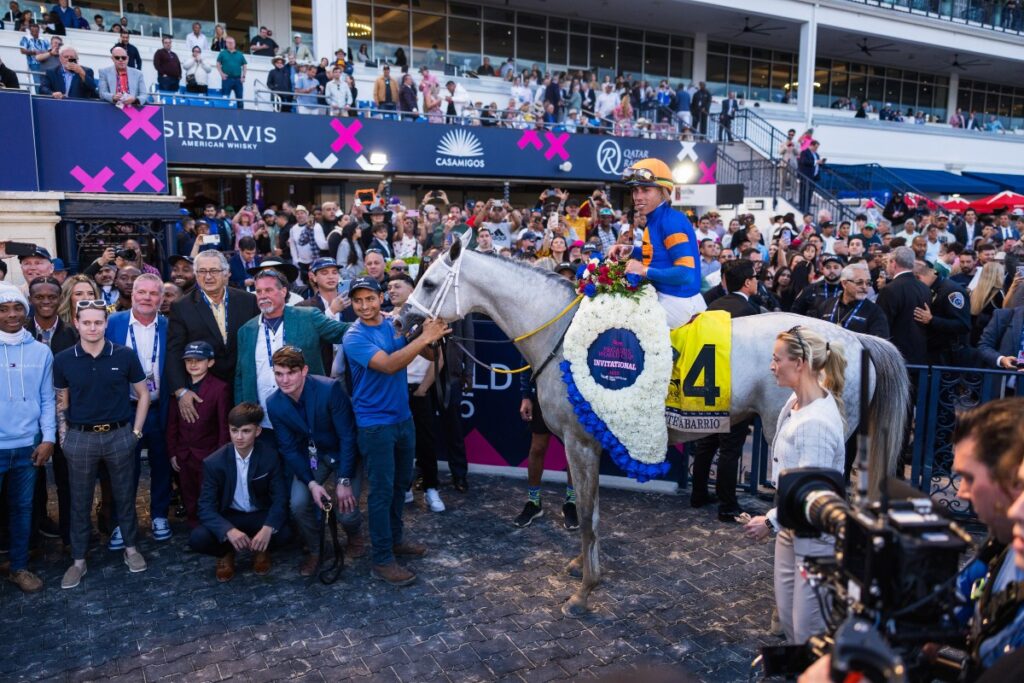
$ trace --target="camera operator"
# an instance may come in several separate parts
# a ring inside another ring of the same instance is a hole
[[[829,467],[842,473],[845,457],[842,397],[846,362],[842,352],[810,329],[798,326],[777,335],[770,369],[779,386],[791,388],[794,392],[781,411],[775,438],[772,443],[773,483],[777,485],[778,472],[795,467]],[[835,553],[832,539],[796,537],[792,531],[778,529],[777,510],[773,508],[766,515],[753,517],[743,528],[747,538],[762,541],[776,531],[774,578],[775,597],[781,624],[788,643],[798,644],[807,641],[810,636],[824,632],[826,626],[815,591],[799,573],[805,557],[829,556]]]
[[[1024,453],[1020,446],[1024,433],[1024,398],[1009,398],[992,401],[959,415],[952,437],[954,452],[953,472],[960,477],[959,498],[972,504],[978,519],[987,526],[988,537],[975,558],[963,568],[957,578],[957,590],[965,607],[956,612],[965,629],[966,642],[957,644],[967,651],[968,657],[962,664],[961,681],[979,683],[1021,680],[1024,647]],[[831,681],[831,658],[823,657],[800,676],[799,683],[813,683]],[[926,649],[933,661],[939,646],[928,645]]]

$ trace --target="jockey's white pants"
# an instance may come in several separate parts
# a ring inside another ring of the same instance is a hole
[[[707,306],[703,297],[699,294],[686,298],[669,295],[657,292],[659,302],[665,310],[669,329],[673,329],[687,323],[696,314],[706,310]]]

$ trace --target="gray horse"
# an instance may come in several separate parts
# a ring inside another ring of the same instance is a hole
[[[909,383],[902,356],[891,343],[871,336],[851,332],[831,323],[793,314],[775,313],[734,319],[732,326],[732,419],[736,421],[759,415],[767,443],[772,443],[779,414],[791,392],[778,387],[769,369],[775,336],[796,325],[808,326],[842,349],[847,361],[844,395],[848,438],[860,422],[858,395],[862,347],[868,350],[873,366],[870,370],[870,491],[876,491],[885,473],[892,474],[901,448],[910,396]],[[424,274],[400,315],[403,329],[408,330],[428,316],[451,322],[473,312],[488,315],[511,340],[545,325],[571,304],[577,294],[571,284],[559,276],[516,261],[469,251],[465,240],[467,233]],[[564,614],[577,617],[586,613],[589,594],[600,581],[598,526],[598,489],[601,448],[577,421],[558,367],[562,359],[560,342],[572,319],[570,314],[515,345],[534,369],[538,396],[547,425],[564,444],[576,491],[582,541],[581,553],[569,563],[568,572],[578,576],[582,568],[582,585],[563,607]],[[669,442],[675,444],[696,440],[706,434],[669,431]]]

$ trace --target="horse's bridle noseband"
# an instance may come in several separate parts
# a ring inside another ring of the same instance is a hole
[[[437,318],[446,297],[454,287],[455,296],[456,318],[462,318],[459,288],[459,281],[462,259],[458,257],[453,264],[441,259],[435,262],[434,267],[443,266],[447,271],[443,280],[429,307],[425,307],[411,296],[406,303],[416,310],[424,314],[428,319]]]

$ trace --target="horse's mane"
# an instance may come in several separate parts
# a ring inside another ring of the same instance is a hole
[[[550,284],[555,284],[574,293],[575,289],[574,284],[556,273],[532,265],[526,262],[501,256],[495,253],[491,253],[471,252],[476,255],[499,260],[503,263],[507,263],[519,269],[522,269],[534,274],[538,274],[543,276],[548,280]]]

